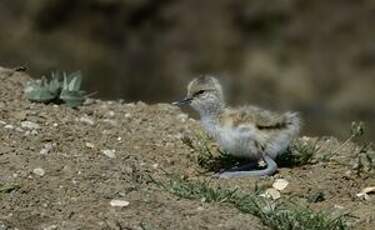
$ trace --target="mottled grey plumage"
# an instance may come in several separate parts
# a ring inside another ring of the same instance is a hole
[[[207,133],[215,139],[223,150],[233,155],[248,158],[251,164],[241,167],[241,169],[247,169],[263,159],[267,164],[267,168],[263,170],[243,171],[229,171],[217,175],[221,177],[248,176],[259,176],[272,175],[277,169],[277,165],[274,161],[275,158],[286,150],[292,139],[298,135],[300,128],[300,120],[297,114],[289,112],[281,114],[269,111],[253,106],[246,106],[238,108],[229,108],[225,105],[222,87],[216,78],[209,76],[204,76],[195,79],[188,84],[187,91],[187,95],[185,99],[177,104],[190,104],[200,115],[202,124]]]

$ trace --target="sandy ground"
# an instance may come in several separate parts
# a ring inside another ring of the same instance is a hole
[[[24,98],[23,91],[24,84],[30,79],[29,75],[0,67],[0,229],[198,229],[267,229],[256,217],[241,213],[230,205],[210,204],[200,201],[181,199],[162,190],[149,181],[149,176],[159,179],[166,179],[166,172],[191,178],[204,177],[198,175],[199,167],[194,159],[197,154],[180,140],[184,136],[193,136],[199,128],[198,122],[190,118],[177,107],[166,104],[147,105],[141,102],[131,103],[120,101],[110,101],[90,100],[77,110],[61,105],[31,103]],[[328,210],[332,212],[350,212],[354,217],[351,222],[355,229],[372,229],[375,222],[375,199],[364,201],[355,195],[364,188],[375,185],[375,180],[373,174],[356,175],[351,167],[359,147],[352,144],[340,151],[337,161],[348,163],[346,165],[323,161],[299,167],[282,167],[275,176],[267,178],[242,178],[230,180],[216,180],[212,182],[229,188],[236,186],[243,191],[254,191],[255,182],[268,186],[277,178],[284,178],[290,182],[289,186],[282,192],[282,196],[294,196],[304,199],[319,192],[324,192],[324,200],[310,205],[317,210]],[[319,143],[327,150],[335,148],[340,144],[333,138],[326,138]],[[114,199],[128,201],[129,205],[125,207],[114,207],[109,204]],[[315,139],[307,138],[310,142]]]

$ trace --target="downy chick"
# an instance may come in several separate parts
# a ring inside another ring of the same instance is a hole
[[[248,158],[250,163],[240,167],[215,175],[221,177],[252,176],[262,176],[271,175],[275,173],[277,169],[277,165],[274,160],[278,155],[284,153],[292,140],[298,135],[300,128],[300,119],[297,113],[288,112],[283,114],[280,114],[262,109],[254,106],[245,106],[238,108],[227,108],[225,102],[222,87],[216,78],[209,76],[204,76],[195,79],[188,84],[187,91],[187,95],[184,100],[173,103],[176,105],[182,105],[189,104],[199,113],[202,125],[206,132],[217,141],[218,145],[227,153],[235,156]],[[256,170],[251,170],[263,159],[267,165],[266,169]]]

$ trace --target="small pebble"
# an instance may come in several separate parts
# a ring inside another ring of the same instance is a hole
[[[116,121],[112,119],[103,119],[103,122],[106,123],[107,123],[113,126],[117,126],[117,121]]]
[[[25,131],[21,128],[19,127],[18,126],[15,130],[18,132],[22,132],[21,133]]]
[[[23,111],[18,111],[20,112],[14,112],[12,115],[15,119],[20,120],[25,120],[27,116],[27,112]]]
[[[38,129],[40,129],[40,125],[36,123],[29,121],[25,121],[21,122],[21,127],[27,129],[33,130]]]
[[[33,171],[33,173],[39,176],[44,176],[45,174],[45,170],[41,168],[35,168]]]
[[[40,154],[45,155],[47,154],[53,149],[54,145],[55,144],[49,143],[48,143],[44,145],[40,152]]]
[[[357,197],[361,198],[365,200],[370,200],[371,198],[369,194],[374,193],[375,193],[375,186],[371,187],[367,187],[363,189],[360,193],[356,194],[357,196]]]
[[[10,124],[4,126],[5,129],[13,130],[14,128],[14,126],[12,125],[8,125]]]
[[[35,135],[34,136],[38,135],[38,131],[36,130],[32,130],[31,133],[31,135]]]
[[[0,125],[4,125],[5,127],[6,124],[7,123],[1,120],[0,121]]]
[[[81,122],[92,126],[95,125],[95,122],[91,119],[87,117],[82,117],[78,120]]]
[[[136,106],[142,107],[146,107],[147,105],[145,102],[139,101],[136,103]]]
[[[280,191],[284,190],[288,185],[289,183],[287,180],[283,179],[278,179],[273,183],[272,187]]]
[[[302,140],[306,142],[310,140],[310,137],[304,136],[303,135]]]
[[[95,148],[95,145],[91,143],[88,142],[84,145],[87,147],[91,149]]]
[[[122,200],[118,200],[114,199],[110,201],[110,205],[113,207],[125,207],[129,205],[130,203],[128,201]]]
[[[340,209],[340,210],[344,209],[344,207],[340,205],[335,204],[334,207],[336,209]]]
[[[277,190],[273,188],[270,188],[266,190],[265,193],[261,194],[260,196],[273,199],[274,200],[276,200],[280,198],[281,196],[280,192]]]
[[[115,116],[115,112],[113,111],[108,111],[105,116],[108,117],[114,117]]]
[[[115,152],[117,151],[113,150],[107,149],[106,150],[102,150],[102,153],[108,157],[111,158],[115,158],[116,157]]]
[[[55,225],[51,225],[42,229],[45,230],[56,230],[57,228],[57,226]]]
[[[56,230],[58,227],[55,225],[51,225],[49,226],[42,229],[44,230]]]
[[[87,98],[84,102],[83,105],[88,105],[95,104],[95,100],[91,98]]]
[[[177,114],[177,119],[184,123],[184,121],[185,123],[188,118],[188,115],[183,113],[182,113],[178,115]]]

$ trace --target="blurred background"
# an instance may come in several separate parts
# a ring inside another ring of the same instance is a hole
[[[98,92],[95,97],[106,99],[123,99],[127,102],[141,100],[148,103],[167,102],[183,97],[187,82],[199,74],[210,73],[221,77],[227,91],[227,101],[235,105],[249,103],[275,110],[299,110],[305,119],[304,135],[335,135],[341,138],[349,136],[351,120],[361,120],[367,123],[366,140],[374,140],[375,133],[375,0],[266,0],[215,0],[211,1],[191,0],[0,0],[0,65],[8,67],[24,65],[29,68],[28,72],[35,77],[47,74],[52,70],[83,71],[85,88],[89,92]]]

